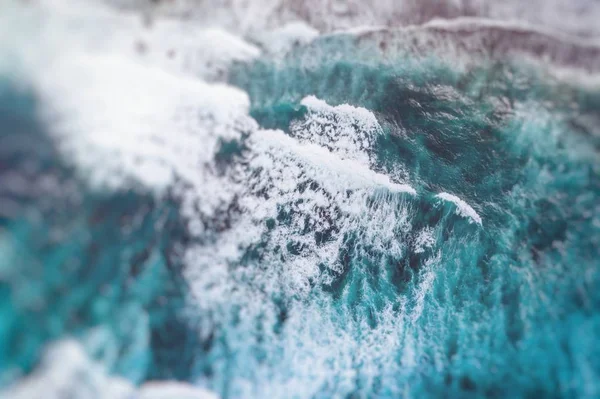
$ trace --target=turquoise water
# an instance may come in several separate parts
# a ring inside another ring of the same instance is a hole
[[[419,273],[427,264],[430,254],[437,253],[434,281],[424,300],[421,316],[407,328],[418,348],[418,369],[386,376],[382,369],[381,381],[363,387],[358,377],[358,392],[366,396],[395,396],[394,386],[409,396],[488,397],[594,397],[598,392],[600,320],[598,316],[599,251],[600,227],[598,223],[600,179],[599,137],[597,130],[599,94],[542,77],[539,70],[513,62],[486,63],[459,73],[441,62],[406,67],[367,64],[349,57],[329,62],[326,56],[315,68],[299,69],[294,63],[271,65],[259,62],[251,72],[243,71],[233,79],[252,95],[252,114],[264,127],[286,129],[289,121],[301,117],[302,107],[297,105],[303,96],[313,94],[331,104],[349,103],[372,110],[385,131],[374,147],[377,169],[388,171],[401,164],[419,193],[419,199],[401,205],[408,207],[413,228],[401,240],[409,241],[422,226],[431,226],[436,243],[424,253],[391,257],[360,242],[360,230],[344,246],[344,271],[325,292],[335,298],[335,308],[345,310],[339,328],[344,328],[349,319],[366,318],[371,326],[376,325],[382,308],[392,303],[393,309],[414,306],[419,294]],[[452,192],[470,204],[484,220],[481,228],[457,217],[450,207],[434,207],[430,194],[442,191]],[[374,264],[387,270],[384,280],[370,271]]]
[[[43,125],[36,122],[37,100],[33,94],[6,84],[0,87],[0,109],[2,152],[0,171],[3,180],[0,240],[0,315],[1,337],[0,364],[4,384],[30,371],[39,359],[44,345],[51,340],[71,336],[80,338],[88,350],[112,370],[136,382],[150,378],[188,378],[192,354],[187,349],[198,334],[184,319],[181,313],[186,287],[180,272],[182,264],[177,255],[177,247],[186,241],[186,233],[179,222],[176,203],[170,198],[156,198],[140,189],[113,193],[92,192],[61,160]]]
[[[4,384],[33,369],[45,344],[67,335],[77,337],[92,356],[132,382],[173,378],[197,382],[227,397],[533,397],[591,398],[600,396],[600,91],[555,79],[540,68],[516,60],[482,61],[462,69],[434,57],[414,58],[406,55],[384,60],[355,56],[349,47],[329,57],[326,41],[281,61],[265,59],[235,68],[229,81],[249,93],[252,117],[265,129],[279,129],[299,141],[316,140],[315,136],[302,137],[312,112],[301,100],[311,94],[333,106],[348,104],[371,111],[381,129],[362,150],[369,159],[368,169],[415,188],[415,195],[386,188],[335,188],[329,177],[312,176],[308,164],[273,154],[284,170],[300,169],[288,190],[277,187],[286,178],[252,162],[258,144],[249,135],[234,143],[224,141],[215,157],[220,173],[243,182],[244,195],[274,204],[277,213],[253,222],[263,230],[255,239],[238,243],[242,256],[226,260],[231,279],[218,300],[194,286],[193,272],[207,275],[213,261],[182,259],[185,247],[206,247],[229,233],[244,216],[243,207],[235,202],[203,223],[210,228],[200,237],[189,235],[176,192],[157,197],[136,186],[127,191],[97,192],[63,162],[36,113],[35,93],[24,93],[8,85],[0,86],[1,155],[0,176],[27,184],[3,183],[0,246],[0,375]],[[462,199],[481,217],[481,223],[461,213],[458,205],[435,196],[445,192]],[[317,132],[346,123],[338,115],[316,120]],[[360,134],[363,125],[353,120],[350,131]],[[320,144],[336,152],[335,142]],[[191,295],[197,298],[196,306],[186,302]]]

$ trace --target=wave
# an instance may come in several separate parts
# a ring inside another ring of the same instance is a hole
[[[303,142],[316,144],[327,148],[342,158],[356,160],[368,166],[372,166],[372,148],[378,135],[382,134],[382,129],[373,113],[364,108],[354,107],[347,104],[342,104],[334,107],[329,105],[324,101],[318,99],[314,96],[306,96],[299,104],[307,108],[307,113],[303,120],[292,122],[289,129],[292,136]]]
[[[314,144],[301,144],[279,131],[258,131],[251,137],[253,149],[259,153],[267,154],[279,159],[290,157],[294,160],[301,160],[305,166],[296,173],[309,173],[310,178],[323,185],[334,187],[338,190],[347,190],[360,189],[380,186],[394,192],[401,193],[416,194],[416,190],[409,185],[394,183],[385,175],[377,173],[351,159],[343,160],[322,147]],[[267,169],[273,169],[278,168],[274,162],[260,156],[254,159],[256,167]]]
[[[440,56],[449,56],[461,63],[471,63],[479,59],[504,60],[508,57],[528,56],[556,66],[575,68],[594,74],[600,73],[600,43],[596,40],[587,40],[557,33],[526,24],[471,18],[463,18],[449,21],[435,20],[422,25],[399,28],[387,28],[359,33],[355,37],[360,46],[377,45],[383,57],[408,52],[417,55],[426,56],[434,51]]]
[[[482,225],[482,219],[472,207],[467,203],[458,197],[454,195],[447,193],[443,192],[436,195],[435,197],[453,203],[456,207],[456,214],[465,217],[469,218],[473,222]]]
[[[596,389],[597,371],[583,354],[595,355],[597,331],[597,233],[598,159],[588,136],[577,134],[568,122],[574,106],[583,116],[595,115],[597,102],[574,90],[563,93],[515,66],[489,66],[480,60],[503,59],[514,39],[516,52],[552,53],[568,47],[585,59],[568,64],[579,67],[595,57],[595,43],[577,43],[530,28],[483,21],[432,22],[418,27],[355,31],[315,38],[315,32],[301,28],[278,33],[303,38],[299,44],[287,36],[271,50],[212,29],[192,28],[194,21],[154,19],[84,6],[55,10],[46,2],[16,18],[29,24],[4,58],[17,54],[24,67],[18,76],[30,84],[40,102],[38,118],[49,133],[35,135],[28,158],[0,162],[0,177],[10,177],[2,196],[14,195],[28,212],[12,211],[0,234],[2,299],[11,337],[31,337],[34,349],[11,348],[0,378],[17,381],[7,396],[30,397],[35,394],[110,397],[212,396],[214,391],[225,397],[342,397],[584,396]],[[29,178],[32,158],[44,174],[72,184],[75,198],[63,201],[61,184],[52,196],[30,194],[19,174]],[[430,49],[447,48],[478,67],[467,72]],[[249,73],[235,81],[248,90],[214,82],[226,79],[235,64]],[[46,358],[36,365],[36,348],[72,333],[77,337],[49,345]],[[13,79],[19,67],[3,60],[1,72]],[[266,110],[279,129],[267,129],[259,112]],[[38,159],[36,149],[59,149]],[[181,379],[187,383],[159,382],[155,379]],[[227,42],[224,52],[210,42]],[[411,55],[421,52],[430,63]]]

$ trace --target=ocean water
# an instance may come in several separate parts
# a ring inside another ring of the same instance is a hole
[[[0,375],[1,397],[151,398],[133,387],[151,381],[183,381],[199,388],[191,397],[213,394],[223,398],[439,398],[514,397],[594,398],[600,395],[600,86],[596,83],[598,47],[570,42],[532,30],[525,34],[511,26],[459,26],[459,30],[378,30],[325,35],[274,54],[232,41],[232,56],[216,53],[179,64],[126,51],[119,40],[133,29],[117,15],[59,10],[49,23],[42,12],[40,33],[30,33],[34,45],[54,49],[43,29],[66,29],[65,38],[83,27],[61,22],[99,19],[115,29],[114,38],[100,40],[95,29],[84,35],[82,50],[61,52],[42,66],[21,55],[26,72],[16,75],[11,67],[0,68]]]

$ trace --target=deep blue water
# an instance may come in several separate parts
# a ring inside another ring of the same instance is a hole
[[[362,219],[353,219],[334,203],[307,211],[300,205],[310,193],[334,194],[311,176],[297,180],[293,198],[277,198],[278,215],[264,220],[264,233],[243,249],[243,257],[228,264],[242,290],[260,291],[266,313],[232,297],[232,305],[194,312],[184,305],[191,292],[183,268],[208,269],[208,264],[183,263],[184,248],[206,242],[188,234],[177,194],[169,192],[158,198],[141,187],[107,192],[91,189],[61,158],[43,123],[36,116],[37,96],[7,83],[0,85],[0,325],[0,383],[6,384],[35,367],[45,344],[65,336],[77,336],[91,355],[114,372],[137,383],[154,378],[198,381],[227,397],[394,397],[527,397],[593,398],[600,394],[600,91],[555,79],[535,67],[513,60],[479,62],[463,70],[436,59],[418,61],[408,58],[367,62],[348,51],[336,57],[300,51],[280,63],[265,59],[235,68],[229,81],[249,92],[252,116],[265,129],[280,129],[294,138],[294,124],[303,121],[309,112],[302,99],[311,94],[331,105],[348,104],[372,111],[383,130],[369,149],[373,170],[414,187],[418,195],[375,190],[364,197]],[[317,268],[330,279],[308,278],[308,295],[268,286],[261,277],[286,273],[286,266],[339,239],[334,268],[324,262]],[[274,196],[271,186],[247,160],[252,150],[247,137],[238,142],[224,142],[215,159],[225,175],[237,164],[248,170],[247,193],[268,200]],[[232,229],[241,212],[235,204],[204,225],[214,228],[206,236],[218,236]],[[482,219],[481,225],[457,213],[455,204],[435,198],[441,192],[451,193],[469,204]],[[372,236],[382,212],[407,223],[389,225],[392,233]],[[312,340],[321,352],[313,367],[326,374],[322,380],[310,374],[311,361],[292,358],[312,351]],[[417,250],[419,233],[427,230],[432,242]],[[291,380],[305,390],[285,391],[275,389]],[[320,332],[331,335],[331,342],[315,336]],[[273,244],[283,236],[286,246]]]

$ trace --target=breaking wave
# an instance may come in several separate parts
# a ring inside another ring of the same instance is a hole
[[[38,6],[12,5],[0,24],[24,33],[18,39],[0,42],[0,53],[13,60],[0,62],[0,381],[2,397],[33,398],[43,389],[47,397],[116,398],[219,397],[593,397],[599,394],[600,280],[600,91],[556,71],[573,67],[584,80],[596,73],[598,46],[506,24],[468,20],[438,22],[402,29],[372,29],[318,36],[313,30],[296,26],[270,34],[283,38],[269,49],[267,33],[250,44],[224,31],[161,17],[152,22],[100,5],[61,7],[42,1]]]

